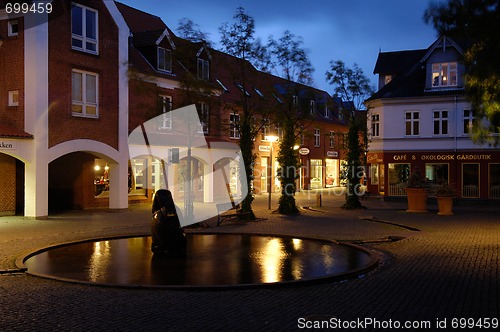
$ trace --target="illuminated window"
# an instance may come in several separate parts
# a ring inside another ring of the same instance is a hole
[[[475,118],[472,110],[463,110],[463,134],[469,134],[472,132],[473,126],[473,122]]]
[[[316,128],[315,130],[314,128],[314,146],[316,147],[320,147],[320,129]]]
[[[17,90],[13,90],[8,92],[8,106],[18,106],[19,100],[19,93]]]
[[[168,130],[172,129],[172,97],[170,96],[161,95],[160,97],[159,95],[160,100],[160,104],[162,115],[158,128],[158,129],[163,130]]]
[[[436,63],[432,64],[432,87],[457,86],[457,62],[451,62],[449,63]]]
[[[77,70],[73,69],[72,72],[72,114],[75,116],[97,118],[99,117],[98,108],[98,74],[94,73]]]

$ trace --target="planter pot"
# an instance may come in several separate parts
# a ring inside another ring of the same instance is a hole
[[[406,188],[407,197],[408,203],[408,208],[405,212],[418,213],[423,213],[428,212],[427,207],[427,196],[428,196],[426,188]]]
[[[453,215],[452,208],[453,210],[453,197],[436,197],[438,204],[438,206],[439,210],[438,215]]]

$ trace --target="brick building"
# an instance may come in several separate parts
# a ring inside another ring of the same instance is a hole
[[[45,218],[51,209],[108,206],[113,209],[127,208],[130,201],[150,200],[154,191],[162,186],[165,177],[161,161],[169,159],[166,149],[157,156],[129,155],[128,135],[143,123],[158,116],[162,119],[158,131],[167,135],[172,125],[169,121],[169,111],[195,103],[200,117],[200,130],[208,143],[225,142],[239,143],[238,119],[241,113],[243,100],[250,101],[256,109],[255,122],[264,133],[274,130],[279,133],[279,125],[272,116],[277,108],[286,106],[289,100],[312,112],[303,124],[302,149],[304,165],[314,165],[315,171],[302,171],[300,188],[321,187],[339,183],[338,177],[342,152],[339,139],[347,129],[338,116],[338,111],[328,93],[302,85],[295,96],[287,94],[283,89],[287,81],[259,71],[246,62],[248,77],[244,82],[230,68],[241,65],[241,60],[209,48],[202,43],[192,43],[177,37],[160,18],[114,1],[84,0],[73,2],[53,0],[51,13],[23,14],[8,14],[4,8],[6,1],[0,1],[0,154],[0,169],[4,175],[0,181],[0,214],[22,213],[27,216]],[[200,149],[195,162],[195,173],[201,186],[211,186],[211,193],[196,198],[205,201],[217,200],[217,180],[207,175],[218,167],[228,167],[229,174],[236,175],[239,170],[218,160],[209,160]],[[258,137],[255,142],[257,161],[256,173],[276,174],[276,167],[271,171],[266,165],[276,164],[269,160],[269,143]],[[181,149],[179,164],[168,165],[168,180],[175,182],[186,162]],[[270,176],[256,176],[254,187],[257,193],[269,190]],[[175,193],[182,196],[182,187]]]

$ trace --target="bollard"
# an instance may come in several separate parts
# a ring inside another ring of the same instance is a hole
[[[316,205],[318,207],[322,207],[322,196],[321,194],[317,194]]]

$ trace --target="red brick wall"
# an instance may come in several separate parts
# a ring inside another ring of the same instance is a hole
[[[73,139],[93,139],[117,148],[118,142],[118,29],[102,1],[98,0],[78,1],[78,3],[98,10],[99,29],[98,34],[99,39],[98,50],[99,55],[94,55],[71,49],[71,8],[70,3],[62,0],[56,0],[53,4],[54,11],[49,21],[49,147]],[[99,113],[98,119],[76,117],[72,115],[71,108],[72,88],[72,69],[78,69],[99,74],[99,97],[98,101]]]
[[[19,26],[19,31],[18,36],[8,37],[8,20],[0,21],[0,35],[4,38],[0,50],[0,124],[19,129],[24,131],[24,29],[23,18],[17,18]],[[8,107],[8,91],[19,90],[19,106]]]

